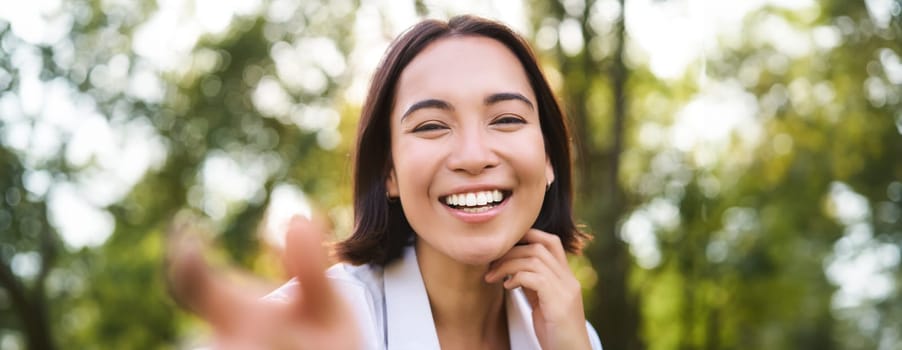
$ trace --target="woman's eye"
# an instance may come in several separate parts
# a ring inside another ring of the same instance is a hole
[[[526,122],[524,119],[516,116],[510,115],[506,115],[495,119],[492,124],[525,124]]]
[[[413,130],[413,132],[425,132],[441,130],[447,128],[443,125],[438,123],[428,123],[417,126]]]

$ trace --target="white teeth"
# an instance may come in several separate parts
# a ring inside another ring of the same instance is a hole
[[[479,213],[484,212],[492,208],[485,206],[482,207],[477,207],[473,208],[467,207],[462,208],[463,211],[467,213]]]
[[[504,200],[504,194],[499,190],[490,190],[492,191],[487,191],[453,194],[446,196],[445,203],[450,206],[471,207],[482,207],[491,204],[500,202]],[[476,212],[469,210],[464,210],[468,212]],[[471,209],[483,209],[477,208],[468,208]]]
[[[466,205],[469,206],[475,206],[477,203],[476,199],[476,195],[473,193],[469,193],[467,194],[466,195]]]
[[[476,204],[481,206],[487,204],[487,199],[486,192],[479,192],[476,196]]]

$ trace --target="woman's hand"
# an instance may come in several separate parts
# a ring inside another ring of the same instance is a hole
[[[506,289],[522,287],[533,309],[533,324],[542,349],[591,349],[585,319],[580,284],[569,268],[564,250],[559,237],[536,229],[530,229],[520,243],[492,264],[485,278],[488,283],[502,282]]]
[[[172,295],[182,304],[197,314],[211,325],[215,334],[214,349],[359,349],[358,323],[342,298],[334,289],[324,274],[326,259],[325,252],[322,248],[322,225],[295,216],[291,221],[286,237],[285,264],[287,269],[297,280],[299,285],[297,295],[286,302],[260,300],[264,292],[262,288],[255,288],[240,280],[227,276],[227,272],[215,271],[209,267],[202,257],[202,247],[190,233],[180,233],[185,227],[176,227],[168,254],[168,272]]]

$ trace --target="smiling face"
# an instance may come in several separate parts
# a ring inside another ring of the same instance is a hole
[[[487,264],[501,256],[520,240],[535,221],[541,209],[547,184],[554,180],[553,169],[546,154],[535,95],[521,64],[509,49],[493,39],[477,36],[452,36],[432,43],[413,59],[400,76],[391,115],[391,147],[392,171],[386,183],[390,196],[400,198],[405,216],[418,237],[417,243],[420,253],[433,252],[461,263],[473,265]]]

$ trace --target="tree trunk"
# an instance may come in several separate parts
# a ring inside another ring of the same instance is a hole
[[[632,261],[625,244],[619,237],[619,220],[626,211],[624,192],[619,182],[619,172],[627,114],[627,97],[626,84],[628,76],[623,56],[625,37],[625,31],[623,11],[616,25],[616,50],[609,63],[610,86],[613,96],[610,143],[605,150],[593,143],[593,131],[605,129],[590,125],[592,120],[598,120],[602,118],[592,118],[588,105],[592,79],[603,73],[589,52],[592,29],[588,22],[593,2],[587,1],[582,20],[584,48],[577,74],[564,74],[571,77],[578,76],[584,77],[582,81],[566,83],[569,87],[568,101],[574,113],[575,131],[579,140],[578,151],[580,174],[578,189],[581,204],[584,208],[582,217],[586,220],[596,239],[587,247],[586,254],[592,263],[598,276],[599,292],[594,303],[590,303],[587,313],[589,319],[597,329],[605,347],[609,349],[640,349],[645,348],[639,337],[639,318],[638,297],[629,289],[629,277]],[[620,0],[622,10],[625,2]]]
[[[29,298],[25,285],[15,276],[9,266],[5,264],[0,264],[0,284],[7,292],[12,302],[22,326],[26,343],[29,349],[40,350],[55,348],[52,339],[50,327],[47,316],[47,308],[43,293],[36,293]],[[44,283],[40,279],[37,283]]]

